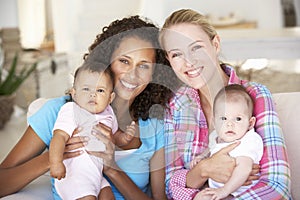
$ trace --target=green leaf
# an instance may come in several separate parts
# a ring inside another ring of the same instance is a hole
[[[29,76],[37,67],[37,63],[32,64],[30,68],[28,69],[27,70],[27,66],[24,66],[20,73],[21,74],[16,74],[16,69],[18,61],[18,54],[16,53],[15,55],[7,76],[4,80],[0,82],[0,95],[9,95],[15,92],[20,86]],[[0,74],[2,74],[3,67],[0,71],[1,71]]]

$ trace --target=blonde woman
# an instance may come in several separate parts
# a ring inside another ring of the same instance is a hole
[[[165,126],[166,144],[165,148],[166,156],[166,182],[168,199],[198,199],[197,195],[209,178],[222,183],[227,182],[237,162],[227,154],[239,144],[235,143],[221,150],[209,158],[201,160],[193,169],[188,168],[190,161],[207,149],[209,135],[215,128],[212,122],[213,110],[213,101],[218,91],[225,86],[231,84],[239,84],[243,86],[252,98],[255,104],[253,115],[257,120],[254,128],[263,139],[264,151],[259,170],[255,164],[246,184],[253,179],[258,179],[258,183],[236,197],[238,199],[291,199],[290,190],[290,172],[284,140],[278,117],[274,107],[274,103],[270,92],[264,85],[239,79],[231,66],[223,63],[218,58],[220,51],[220,38],[213,26],[208,22],[204,16],[194,10],[182,9],[174,12],[166,19],[160,34],[160,42],[176,75],[185,84],[178,91],[170,103],[170,107],[165,120]],[[258,177],[253,175],[259,172]]]

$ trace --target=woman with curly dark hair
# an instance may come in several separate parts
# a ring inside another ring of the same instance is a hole
[[[136,121],[139,117],[145,120],[149,117],[149,112],[151,107],[156,104],[160,105],[164,108],[166,107],[166,103],[172,95],[172,91],[178,86],[178,79],[174,76],[175,74],[171,69],[163,51],[160,47],[158,40],[158,28],[151,22],[146,19],[142,20],[139,16],[134,16],[114,21],[109,26],[105,26],[102,30],[102,33],[97,35],[95,41],[89,48],[89,53],[84,54],[84,60],[100,61],[108,66],[110,66],[116,58],[113,58],[114,51],[119,47],[121,42],[125,39],[134,37],[146,41],[150,42],[152,47],[149,48],[155,48],[155,65],[153,73],[153,79],[141,93],[134,98],[134,102],[130,105],[130,110],[133,117]],[[162,119],[162,112],[151,112],[158,118]]]
[[[105,152],[88,152],[92,155],[103,158],[104,166],[103,171],[111,185],[115,199],[166,199],[164,182],[165,176],[164,150],[163,113],[169,99],[172,95],[172,90],[176,88],[176,77],[168,66],[158,42],[158,28],[152,23],[137,16],[133,16],[112,22],[109,26],[103,28],[102,33],[97,36],[95,41],[89,48],[89,52],[84,57],[84,62],[101,62],[110,67],[115,77],[115,89],[116,97],[111,104],[117,117],[119,127],[122,131],[134,120],[137,127],[134,138],[127,146],[115,147],[113,142],[111,129],[102,124],[95,126],[92,133],[107,146]],[[49,170],[49,156],[48,151],[44,151],[49,145],[52,135],[52,129],[60,108],[70,97],[64,96],[49,101],[36,113],[28,119],[29,125],[20,141],[0,165],[0,196],[7,195],[18,191],[35,179]],[[77,130],[69,140],[66,146],[64,158],[73,158],[83,153],[77,149],[89,140],[75,135],[78,131]],[[102,189],[99,196],[94,198],[103,199],[108,199],[100,194],[106,190]],[[54,191],[55,200],[61,198]]]

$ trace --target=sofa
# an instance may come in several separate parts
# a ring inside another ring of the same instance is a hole
[[[291,172],[291,179],[292,183],[291,188],[292,196],[294,200],[300,200],[300,158],[299,160],[300,154],[300,126],[296,125],[300,122],[300,92],[296,92],[292,93],[277,93],[273,95],[276,106],[276,109],[278,113],[283,131],[284,136],[287,148],[288,156]]]
[[[292,92],[290,93],[277,93],[273,94],[277,112],[278,112],[280,120],[283,130],[285,140],[287,147],[288,156],[290,164],[292,185],[291,189],[292,195],[294,200],[300,200],[300,143],[300,123],[298,127],[296,123],[300,122],[300,105],[299,107],[300,97],[300,92]],[[27,200],[42,200],[53,199],[51,192],[50,177],[48,172],[34,181],[26,187],[17,193],[1,198],[1,200],[14,200],[18,199]],[[38,99],[30,105],[28,111],[28,115],[30,115],[42,105],[45,101],[45,99]]]

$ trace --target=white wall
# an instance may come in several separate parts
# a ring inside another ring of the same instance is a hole
[[[161,25],[163,24],[163,20],[174,11],[181,8],[190,8],[198,11],[204,14],[212,14],[218,16],[216,17],[227,16],[231,12],[235,12],[243,19],[250,21],[257,21],[258,27],[262,29],[273,28],[279,28],[283,27],[283,19],[280,0],[250,0],[208,0],[171,0],[153,0],[151,1],[147,0],[143,0],[143,7],[142,14],[149,17],[149,18],[154,19]],[[157,10],[158,4],[161,4]]]
[[[17,4],[17,0],[0,0],[0,29],[3,28],[17,27],[18,25],[18,17]]]
[[[204,0],[172,0],[172,4],[169,0],[128,0],[124,1],[116,0],[89,0],[88,3],[83,0],[53,0],[53,19],[55,34],[56,51],[85,51],[95,37],[95,35],[101,31],[102,27],[117,18],[121,18],[128,15],[139,14],[149,18],[161,26],[165,18],[172,12],[180,8],[192,8],[204,14],[213,14],[217,16],[226,16],[231,12],[235,12],[243,19],[250,21],[257,21],[258,28],[267,29],[279,28],[283,27],[283,21],[280,0],[251,0],[253,1],[245,0],[212,0],[208,1]]]
[[[18,25],[18,19],[17,0],[0,0],[0,29],[2,28],[6,28],[17,27]]]
[[[60,52],[63,51],[87,51],[88,46],[91,44],[97,34],[101,32],[103,26],[108,25],[112,21],[118,18],[122,18],[127,15],[137,14],[139,10],[139,0],[128,0],[124,1],[114,0],[87,0],[89,1],[81,0],[53,0],[53,9],[52,11],[53,17],[56,51]]]
[[[89,47],[95,39],[96,35],[102,32],[102,28],[114,20],[126,16],[138,14],[140,9],[140,0],[128,0],[124,1],[116,0],[75,0],[52,0],[52,9],[54,33],[55,47],[55,52],[67,52],[69,56],[68,62],[71,67],[78,67],[82,61],[83,54],[87,52]]]
[[[151,19],[159,25],[163,25],[163,20],[172,12],[180,8],[192,8],[204,14],[213,14],[217,16],[222,16],[227,15],[231,12],[237,12],[243,19],[257,21],[258,28],[265,29],[282,27],[283,22],[280,4],[280,0],[226,0],[183,0],[125,0],[90,0],[86,1],[82,0],[46,0],[46,3],[52,2],[53,26],[54,26],[56,50],[59,52],[64,51],[81,51],[86,50],[88,45],[92,42],[96,34],[100,32],[101,28],[109,22],[115,19],[128,15],[137,14],[141,14]],[[4,26],[15,26],[19,25],[23,27],[28,27],[27,23],[19,23],[18,20],[17,2],[28,10],[32,17],[26,21],[34,22],[36,30],[32,33],[30,37],[42,37],[36,34],[44,34],[39,30],[44,26],[43,21],[39,14],[46,12],[41,9],[34,10],[40,2],[44,2],[45,0],[0,0],[0,28]],[[23,16],[19,17],[24,20]],[[297,4],[299,0],[295,0]]]
[[[29,6],[23,2],[51,2],[52,11],[55,46],[57,52],[66,52],[72,54],[78,54],[73,57],[81,60],[83,53],[85,53],[97,34],[100,33],[103,26],[118,18],[122,18],[127,15],[140,14],[149,18],[161,26],[165,18],[172,12],[180,8],[192,8],[204,14],[213,14],[219,16],[227,15],[231,12],[237,12],[243,19],[251,21],[257,21],[259,29],[274,29],[283,27],[283,18],[280,4],[280,0],[225,0],[183,0],[125,0],[90,0],[86,1],[82,0],[18,0],[20,5],[27,6],[29,10],[37,6],[34,3]],[[5,11],[0,13],[0,22],[12,24],[16,25],[18,17],[6,17],[14,12],[16,16],[16,0],[0,0],[1,4],[0,9]],[[39,27],[36,21],[35,27],[29,28],[35,32],[39,32]],[[37,20],[38,16],[32,19]],[[10,19],[15,22],[10,22]]]

